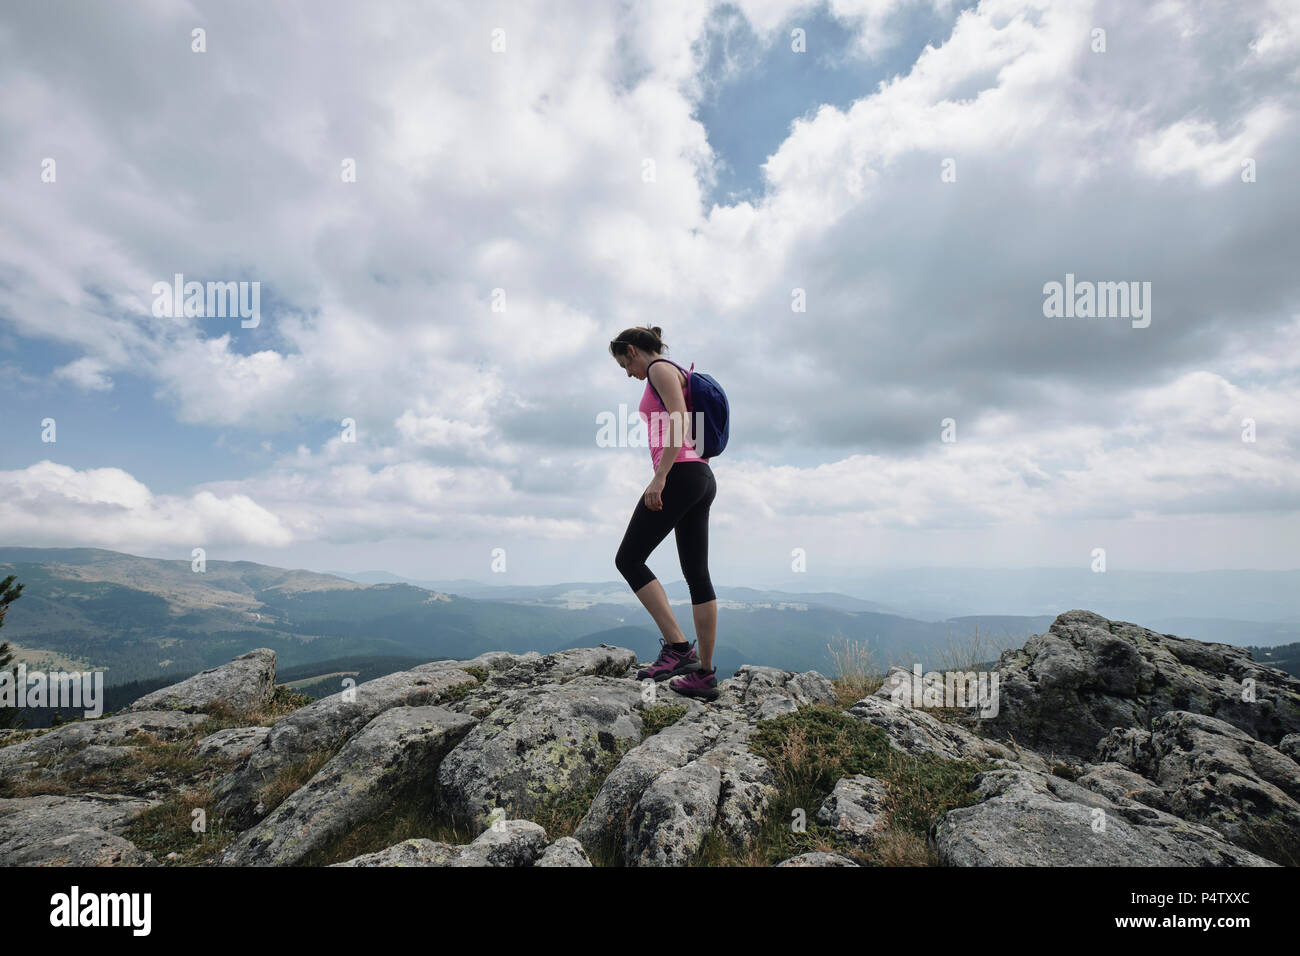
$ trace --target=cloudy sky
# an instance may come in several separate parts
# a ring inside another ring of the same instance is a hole
[[[46,2],[4,5],[0,27],[0,545],[101,547],[161,557],[255,560],[285,566],[490,580],[493,549],[504,549],[509,582],[617,579],[612,557],[652,468],[646,447],[599,445],[598,416],[634,412],[642,391],[607,354],[607,342],[627,325],[661,325],[672,358],[715,375],[732,401],[731,445],[717,461],[711,565],[717,585],[755,585],[789,577],[792,550],[805,550],[809,577],[919,565],[1087,567],[1100,546],[1111,569],[1296,568],[1300,526],[1300,8],[1293,2],[981,2],[878,0],[603,3]],[[1045,316],[1045,284],[1150,282],[1149,318]],[[259,317],[158,315],[156,287],[180,273],[186,281],[259,283]],[[649,562],[666,582],[680,577],[671,540]]]

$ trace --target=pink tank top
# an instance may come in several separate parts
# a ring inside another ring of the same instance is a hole
[[[647,431],[653,469],[657,471],[663,454],[663,448],[671,436],[671,420],[667,409],[660,399],[654,387],[647,376],[646,388],[639,406],[640,418],[647,423]],[[703,458],[684,440],[673,463],[688,461],[702,461],[706,463],[710,460]],[[687,386],[682,384],[683,402],[687,404]],[[681,366],[669,359],[664,359],[685,373]],[[693,416],[688,427],[695,428]]]

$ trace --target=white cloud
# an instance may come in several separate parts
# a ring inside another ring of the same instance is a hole
[[[1004,417],[993,425],[960,433],[954,445],[935,440],[926,451],[904,457],[862,454],[808,467],[720,461],[721,493],[713,520],[737,533],[759,522],[765,536],[805,541],[810,534],[849,535],[873,528],[940,530],[986,528],[1009,522],[1042,522],[1213,511],[1214,499],[1235,500],[1232,511],[1300,506],[1300,476],[1288,424],[1300,418],[1300,389],[1246,389],[1208,372],[1194,372],[1145,393],[1126,419],[1110,429],[1082,424],[1050,429],[1035,426],[1031,414]],[[117,468],[78,470],[45,461],[21,470],[0,473],[1,518],[19,535],[59,544],[92,541],[117,548],[127,539],[158,547],[170,542],[211,540],[277,547],[321,537],[337,542],[427,535],[452,540],[535,538],[556,543],[616,539],[630,506],[648,478],[644,449],[572,450],[565,460],[527,462],[527,470],[554,474],[562,491],[571,492],[579,473],[590,493],[582,497],[531,490],[487,464],[449,467],[416,460],[386,461],[392,449],[343,444],[333,438],[321,455],[302,448],[259,477],[206,483],[189,496],[153,496],[143,484]],[[404,426],[414,444],[481,440],[480,434],[457,434],[450,423],[412,422]],[[1241,419],[1258,418],[1258,440],[1243,443]]]
[[[1280,129],[1287,119],[1286,113],[1274,103],[1263,103],[1250,112],[1242,122],[1242,131],[1229,139],[1222,138],[1213,123],[1186,119],[1175,122],[1156,133],[1142,138],[1137,145],[1139,167],[1156,176],[1163,177],[1185,172],[1194,172],[1204,184],[1213,184],[1228,181],[1242,174],[1244,161],[1255,156],[1261,144]]]
[[[1225,10],[1194,2],[1144,10],[1119,5],[987,0],[955,18],[952,34],[883,86],[796,121],[764,165],[766,194],[747,203],[706,207],[718,160],[697,114],[699,50],[709,6],[454,7],[423,30],[351,4],[212,7],[209,53],[197,57],[174,38],[192,12],[90,12],[65,28],[22,10],[0,42],[0,82],[20,93],[0,105],[0,187],[13,199],[0,249],[0,311],[17,332],[84,352],[53,374],[87,391],[107,391],[128,370],[146,376],[180,423],[277,434],[261,448],[296,448],[263,472],[158,498],[126,471],[40,463],[1,474],[44,518],[7,514],[13,536],[68,543],[187,542],[214,536],[266,547],[404,537],[530,536],[571,546],[619,533],[648,469],[645,450],[606,455],[591,447],[593,413],[640,399],[604,350],[609,335],[630,324],[662,324],[681,359],[718,374],[732,395],[738,423],[716,514],[734,530],[758,515],[775,536],[864,534],[868,528],[943,529],[1248,507],[1294,502],[1295,447],[1278,437],[1294,414],[1296,280],[1271,264],[1294,252],[1295,189],[1265,165],[1258,206],[1231,189],[1243,155],[1286,157],[1297,142],[1296,93],[1277,80],[1300,33],[1287,4]],[[1029,324],[1022,294],[1072,270],[1129,268],[1158,275],[1159,314],[1144,339],[1096,326]],[[179,270],[192,278],[263,282],[263,326],[150,317],[148,289]],[[860,26],[861,54],[876,55],[919,3],[835,0],[832,15]],[[739,8],[767,41],[810,4],[747,0]],[[54,53],[101,43],[107,16],[120,42],[94,63]],[[313,442],[347,416],[358,421],[359,444]],[[951,407],[962,425],[957,446],[937,443],[938,421]],[[42,185],[27,156],[57,156],[59,183]],[[1110,23],[1110,51],[1090,52],[1090,29]],[[1260,442],[1242,448],[1240,418],[1259,420]],[[788,312],[792,287],[808,289],[810,312]],[[489,52],[490,28],[506,28],[507,53]],[[940,182],[940,160],[956,159],[958,183]],[[358,182],[339,182],[342,159],[357,159]],[[643,160],[655,160],[656,182],[642,182]],[[508,309],[490,309],[499,287]]]
[[[127,552],[172,547],[188,548],[216,544],[283,546],[292,543],[294,537],[278,518],[240,492],[222,496],[201,490],[189,496],[153,495],[145,485],[119,468],[75,469],[46,459],[20,470],[0,471],[0,521],[9,539],[37,546],[98,546]]]
[[[106,365],[102,360],[91,357],[84,357],[57,369],[54,374],[56,378],[68,381],[80,388],[89,391],[110,391],[113,387],[113,381],[106,373]]]

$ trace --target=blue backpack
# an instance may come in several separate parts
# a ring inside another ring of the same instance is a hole
[[[715,379],[706,373],[694,373],[694,362],[689,370],[668,359],[655,359],[651,365],[656,361],[669,361],[687,375],[687,409],[692,417],[692,423],[697,412],[703,414],[703,432],[695,437],[698,443],[697,450],[701,458],[712,458],[721,454],[727,445],[729,434],[729,402],[723,389]]]

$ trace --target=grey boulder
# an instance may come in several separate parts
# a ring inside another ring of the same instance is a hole
[[[439,761],[477,723],[473,718],[434,706],[393,708],[378,716],[356,735],[310,780],[252,829],[245,831],[225,853],[224,865],[293,865],[351,829],[379,815],[398,800],[421,788],[430,789]]]
[[[822,852],[811,852],[789,858],[777,864],[778,867],[853,867],[860,866],[857,862],[847,857],[837,854]]]
[[[835,831],[846,840],[861,846],[868,846],[883,833],[887,825],[885,807],[888,789],[884,782],[866,775],[859,774],[838,780],[831,793],[823,802],[817,813],[817,820]]]
[[[682,866],[696,856],[709,832],[715,832],[739,852],[753,842],[776,789],[776,778],[767,763],[747,748],[758,720],[792,712],[814,703],[831,703],[836,700],[833,685],[817,672],[800,673],[747,665],[719,685],[719,698],[705,706],[694,700],[655,694],[667,704],[682,703],[686,714],[627,753],[605,780],[574,835],[590,851],[613,856],[628,866]]]
[[[770,667],[743,665],[729,678],[718,685],[719,697],[712,703],[715,707],[729,709],[752,719],[767,719],[796,711],[802,706],[814,703],[833,704],[838,700],[832,682],[816,671],[797,673]]]
[[[137,848],[121,834],[131,818],[154,804],[148,801],[119,796],[88,793],[75,796],[41,796],[0,800],[0,866],[158,866],[152,855]]]
[[[952,810],[930,827],[930,842],[942,864],[955,866],[1273,866],[1269,861],[1229,843],[1216,831],[1132,801],[1115,801],[1060,778],[1029,771],[1006,768],[985,772],[976,777],[978,804]]]
[[[928,755],[950,760],[970,759],[1046,771],[1047,763],[1040,754],[979,736],[959,725],[939,720],[923,709],[901,705],[886,697],[872,695],[858,701],[847,711],[850,715],[879,727],[885,732],[894,748],[917,757]]]
[[[624,859],[628,866],[672,866],[689,865],[714,825],[722,784],[721,774],[717,767],[701,760],[694,760],[682,767],[664,772],[651,783],[637,804],[629,824]]]
[[[248,652],[223,665],[203,671],[179,683],[157,690],[138,699],[128,707],[126,711],[177,710],[193,713],[210,710],[219,705],[238,711],[257,710],[269,702],[275,692],[276,655],[271,649],[259,648]]]
[[[679,768],[694,760],[726,734],[732,732],[737,722],[733,718],[717,713],[706,713],[698,707],[694,715],[687,715],[630,749],[608,775],[573,834],[586,848],[604,852],[616,849],[621,854],[627,835],[627,827],[634,808],[652,782],[665,772]]]
[[[513,691],[443,760],[438,773],[438,784],[452,815],[479,830],[487,825],[494,810],[510,818],[531,816],[565,794],[592,786],[605,766],[642,741],[641,690],[636,681],[585,675],[560,684],[546,684]]]
[[[547,847],[534,865],[541,867],[591,867],[592,865],[581,843],[572,837],[563,837]]]
[[[245,757],[259,746],[270,732],[270,726],[251,726],[224,729],[207,736],[197,742],[197,751],[198,755],[219,760],[236,760]]]
[[[539,864],[546,848],[546,831],[539,825],[527,820],[506,820],[495,823],[469,844],[453,845],[425,839],[411,839],[384,850],[360,856],[334,866],[361,867],[390,866],[488,867],[518,867]],[[576,865],[571,863],[557,863],[561,855],[573,852],[566,847],[557,851],[548,865]]]
[[[1155,720],[1150,732],[1138,729],[1115,730],[1098,745],[1098,759],[1121,766],[1149,781],[1144,789],[1135,788],[1135,799],[1179,817],[1211,826],[1232,842],[1284,865],[1300,865],[1300,765],[1277,749],[1255,739],[1223,720],[1183,711],[1169,711]]]
[[[431,705],[460,684],[478,684],[474,677],[455,667],[439,667],[421,671],[403,671],[375,679],[316,701],[277,720],[240,766],[219,781],[214,790],[217,811],[237,826],[246,827],[266,814],[259,797],[262,786],[283,767],[302,760],[314,752],[339,748],[378,715],[393,707]]]
[[[1006,651],[999,660],[999,713],[987,722],[991,732],[1030,747],[1086,759],[1113,727],[1145,727],[1166,711],[1183,710],[1219,718],[1266,743],[1275,744],[1300,729],[1300,678],[1255,662],[1244,648],[1198,641],[1154,632],[1129,622],[1112,621],[1088,611],[1076,610],[1059,615],[1046,633],[1029,638],[1021,649]]]
[[[74,722],[57,727],[45,733],[0,749],[0,775],[4,774],[6,767],[43,758],[61,758],[79,749],[91,746],[101,747],[154,739],[170,741],[183,737],[210,718],[203,714],[190,714],[172,711],[142,711]]]

